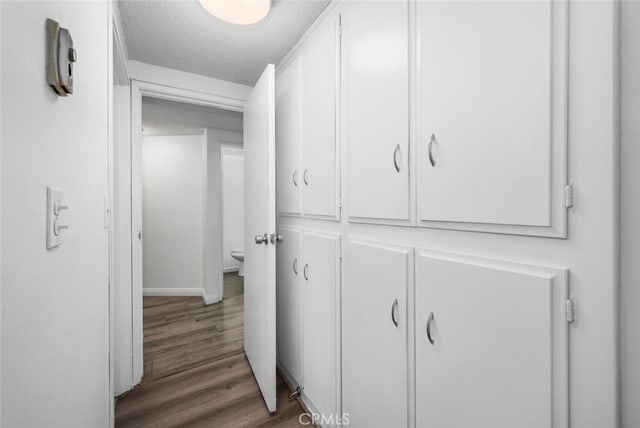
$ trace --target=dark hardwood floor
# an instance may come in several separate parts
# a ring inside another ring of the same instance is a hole
[[[234,274],[225,274],[225,298],[222,303],[206,306],[199,297],[144,297],[144,377],[142,383],[131,391],[119,397],[116,409],[116,426],[120,428],[133,427],[270,427],[300,427],[299,416],[304,411],[296,401],[286,398],[289,392],[282,379],[278,376],[278,410],[274,415],[268,412],[243,350],[243,280]]]

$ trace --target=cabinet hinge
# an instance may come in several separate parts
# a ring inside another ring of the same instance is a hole
[[[575,320],[575,314],[574,301],[571,299],[567,299],[566,302],[566,319],[568,323],[573,323]]]
[[[565,204],[566,208],[570,208],[573,207],[574,203],[574,187],[572,183],[569,183],[565,188]]]

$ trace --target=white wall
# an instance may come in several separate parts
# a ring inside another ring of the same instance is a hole
[[[622,353],[623,368],[622,377],[622,411],[624,428],[640,427],[640,266],[638,259],[640,252],[640,229],[637,222],[640,217],[640,169],[637,164],[640,159],[640,1],[622,1],[621,6],[621,253]]]
[[[104,222],[104,197],[108,195],[108,116],[110,19],[108,2],[2,2],[1,41],[2,184],[2,331],[2,395],[2,427],[108,427],[110,418],[109,339],[108,237]],[[45,82],[45,18],[55,19],[71,31],[78,54],[74,75],[75,93],[67,98],[57,97]],[[71,207],[62,215],[71,228],[63,232],[62,247],[47,252],[45,245],[46,186],[56,186],[63,190],[66,203]]]
[[[206,136],[153,136],[143,137],[142,149],[143,263],[144,295],[201,295],[203,284],[204,189],[205,171]]]
[[[246,100],[251,92],[252,87],[245,85],[226,81],[209,77],[153,65],[137,61],[129,60],[128,65],[129,77],[132,79],[177,88],[184,90],[213,95],[221,99],[232,100],[236,100],[242,103]]]
[[[242,142],[241,133],[216,129],[207,129],[207,198],[205,252],[205,300],[206,304],[218,302],[222,297],[224,291],[223,280],[223,229],[221,144],[238,144]]]
[[[223,176],[222,180],[223,216],[223,266],[225,272],[237,270],[239,266],[239,262],[230,256],[231,249],[243,248],[244,244],[244,162],[243,151],[241,147],[235,147],[227,145],[221,146],[222,154],[222,172]]]

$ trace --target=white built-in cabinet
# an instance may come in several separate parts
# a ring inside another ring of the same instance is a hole
[[[302,44],[296,54],[279,69],[276,87],[277,149],[278,213],[288,215],[302,215],[306,217],[334,220],[339,219],[339,152],[337,136],[337,109],[339,69],[339,15],[337,11],[322,21]]]
[[[339,408],[339,360],[338,345],[339,329],[338,318],[339,312],[338,287],[340,276],[340,236],[335,234],[305,231],[290,227],[280,227],[279,232],[284,238],[277,253],[277,344],[279,365],[294,384],[301,387],[305,401],[317,413],[327,415],[335,415]]]
[[[566,217],[565,194],[567,183],[566,167],[567,127],[567,71],[568,49],[567,0],[527,2],[417,2],[416,115],[417,132],[418,220],[422,226],[561,237],[566,235]]]
[[[375,428],[408,427],[408,335],[410,318],[407,313],[407,291],[412,263],[412,249],[350,238],[346,247],[345,280],[342,289],[342,358],[343,412],[349,415],[350,426]]]
[[[407,1],[386,1],[382,2],[346,2],[342,22],[342,125],[347,167],[347,182],[346,195],[348,216],[351,221],[388,220],[410,220],[409,83],[409,21]]]
[[[534,266],[430,250],[416,250],[415,273],[415,311],[416,427],[494,428],[568,428],[568,326],[566,316],[568,289],[567,270]]]
[[[303,397],[314,411],[330,415],[342,410],[353,427],[569,428],[569,322],[573,303],[569,299],[568,269],[524,264],[531,253],[519,251],[520,262],[479,257],[486,251],[499,251],[498,238],[468,234],[472,255],[421,248],[432,236],[436,247],[443,242],[439,233],[398,228],[398,244],[378,241],[390,238],[390,225],[560,238],[567,238],[567,210],[574,201],[567,167],[568,65],[568,0],[529,2],[435,2],[423,1],[339,2],[280,67],[277,86],[279,211],[281,223],[296,224],[280,228],[287,239],[278,256],[278,348],[280,364],[303,390]],[[296,229],[310,227],[304,217],[341,220],[340,207],[345,206],[347,215],[340,226],[314,221],[312,227],[342,231],[346,246],[342,262],[339,235]],[[465,234],[452,234],[447,248],[466,249]],[[511,238],[523,244],[518,248],[527,248],[527,237]],[[344,177],[343,195],[340,199],[340,171]]]

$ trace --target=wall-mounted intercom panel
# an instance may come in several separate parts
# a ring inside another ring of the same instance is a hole
[[[47,44],[47,81],[58,95],[62,96],[66,96],[73,93],[73,65],[76,61],[76,52],[73,46],[73,41],[69,31],[67,29],[60,27],[59,23],[48,18],[46,22]]]

